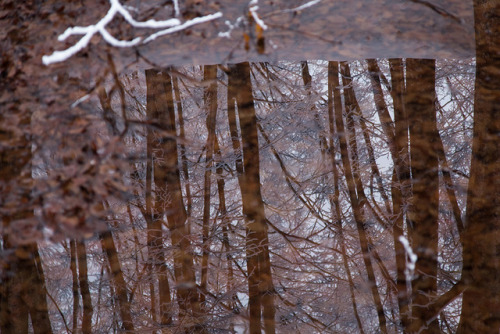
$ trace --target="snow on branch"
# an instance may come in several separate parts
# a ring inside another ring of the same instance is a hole
[[[176,32],[186,28],[190,26],[202,23],[222,17],[222,13],[218,12],[218,13],[208,15],[201,17],[194,18],[181,24],[177,26],[154,33],[144,40],[144,43],[147,43],[157,38],[157,37]]]
[[[403,246],[407,255],[406,263],[405,274],[407,281],[411,281],[412,279],[418,257],[417,256],[413,251],[408,240],[403,236],[400,236],[399,239],[400,242]]]
[[[268,28],[267,26],[262,19],[258,16],[257,11],[260,8],[257,5],[258,0],[256,1],[251,0],[250,4],[249,11],[251,14],[256,23],[264,30],[265,30]]]
[[[83,49],[87,46],[91,39],[96,33],[100,33],[106,42],[115,47],[131,47],[141,43],[144,44],[153,40],[160,36],[173,33],[194,25],[206,22],[222,17],[222,13],[220,12],[192,19],[182,23],[179,19],[175,18],[159,21],[152,19],[143,22],[135,20],[130,14],[131,7],[126,8],[117,0],[109,0],[111,5],[106,15],[96,24],[83,27],[77,26],[68,28],[63,34],[59,35],[58,40],[63,41],[73,35],[84,35],[77,43],[67,49],[60,51],[55,51],[50,55],[46,55],[42,57],[43,64],[48,65],[59,62],[63,62]],[[106,25],[111,22],[118,12],[131,26],[138,28],[164,29],[154,33],[145,39],[138,37],[130,41],[124,40],[119,40],[112,36],[106,29]],[[175,8],[175,15],[179,16],[178,2],[174,0]]]

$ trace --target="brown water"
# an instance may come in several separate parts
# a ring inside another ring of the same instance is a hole
[[[142,38],[135,47],[112,47],[98,31],[78,53],[46,66],[41,57],[73,47],[83,35],[56,41],[68,26],[96,24],[111,8],[107,2],[4,2],[1,8],[0,159],[0,333],[369,333],[498,333],[500,326],[500,146],[500,6],[494,2],[391,0],[363,1],[270,1],[248,2],[186,1],[177,10],[173,2],[157,3],[136,0],[124,7],[136,21],[179,19],[186,27],[148,43],[141,43],[164,28],[134,28],[118,14],[107,26],[107,31],[122,42]]]

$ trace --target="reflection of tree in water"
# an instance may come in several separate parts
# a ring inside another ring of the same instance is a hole
[[[500,91],[500,76],[498,72],[500,61],[498,55],[500,51],[500,31],[498,19],[500,12],[500,6],[483,1],[475,1],[476,41],[476,76],[474,102],[474,129],[472,147],[472,155],[465,222],[466,226],[463,239],[463,269],[462,278],[466,288],[463,297],[463,306],[459,329],[460,333],[477,332],[497,332],[500,327],[500,267],[499,263],[500,237],[500,180],[499,176],[500,166],[500,107],[497,101]]]
[[[500,82],[498,5],[475,2],[476,62],[474,87],[473,61],[400,58],[345,62],[310,61],[171,67],[119,73],[120,60],[107,53],[105,70],[90,83],[70,77],[65,66],[53,68],[55,81],[44,81],[36,89],[26,81],[34,70],[15,62],[11,52],[2,62],[2,106],[1,123],[0,210],[2,218],[0,312],[1,333],[100,332],[276,332],[402,332],[497,333],[500,326],[499,235],[499,111]],[[21,43],[36,45],[31,36],[19,33],[33,30],[29,25],[9,31],[10,42],[22,35]],[[67,61],[81,64],[81,57]]]

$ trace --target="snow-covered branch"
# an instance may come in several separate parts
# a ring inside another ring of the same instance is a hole
[[[201,17],[194,18],[181,24],[177,26],[154,33],[144,40],[144,43],[147,43],[161,36],[179,31],[191,26],[202,23],[219,18],[223,16],[222,13],[218,12],[218,13],[208,15]]]
[[[288,12],[299,11],[313,6],[317,4],[323,0],[312,0],[300,6],[290,9],[285,10],[284,12]]]
[[[406,263],[405,274],[407,281],[411,281],[413,276],[413,271],[414,273],[416,263],[418,259],[417,255],[414,253],[411,247],[409,241],[403,236],[399,236],[399,240],[403,246],[407,255],[407,259]]]
[[[79,26],[71,27],[58,37],[58,41],[63,41],[73,35],[84,35],[77,43],[67,49],[60,51],[56,51],[49,55],[42,56],[42,62],[46,65],[64,61],[85,48],[96,33],[101,34],[105,41],[111,45],[117,47],[131,47],[140,44],[145,44],[161,36],[179,31],[191,26],[213,20],[223,16],[221,12],[196,18],[183,22],[176,18],[159,21],[152,19],[143,22],[135,20],[130,13],[131,8],[125,7],[117,0],[109,0],[111,5],[106,15],[96,24],[83,27]],[[118,12],[132,27],[140,28],[163,29],[152,34],[148,38],[137,37],[132,40],[119,40],[112,36],[106,29],[107,24],[111,22]],[[177,1],[174,1],[175,13],[176,17],[180,15]]]
[[[263,20],[258,16],[257,11],[259,8],[259,6],[257,6],[257,1],[251,1],[251,6],[249,7],[249,11],[251,14],[256,23],[264,30],[268,29],[267,28],[267,26]]]

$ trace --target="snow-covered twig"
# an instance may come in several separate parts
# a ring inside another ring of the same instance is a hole
[[[323,0],[312,0],[300,6],[299,6],[287,9],[278,10],[266,13],[262,16],[266,18],[269,17],[285,13],[297,12],[314,6],[321,2]]]
[[[188,21],[178,26],[177,26],[157,32],[149,36],[149,37],[145,39],[143,43],[147,43],[159,37],[164,35],[173,33],[194,25],[202,23],[219,18],[223,16],[221,12],[216,13],[208,15],[202,17],[198,17]]]
[[[77,106],[81,103],[89,99],[91,95],[87,94],[78,99],[74,102],[71,104],[71,108],[73,108]]]
[[[228,20],[225,21],[225,23],[229,28],[229,30],[225,32],[219,32],[218,35],[219,37],[224,38],[222,37],[229,38],[231,37],[231,33],[235,28],[240,27],[240,26],[244,20],[244,18],[242,15],[235,20],[234,24],[232,23]]]
[[[414,253],[410,245],[408,240],[403,236],[399,236],[399,240],[403,246],[407,254],[407,258],[405,272],[406,279],[407,281],[411,281],[413,276],[413,271],[414,273],[416,263],[418,259],[417,255]]]
[[[256,23],[264,30],[265,30],[268,28],[267,26],[262,19],[258,16],[257,11],[259,8],[260,7],[255,5],[251,7],[250,6],[249,10]]]
[[[180,11],[179,7],[178,0],[173,0],[174,6],[174,10],[176,18],[178,16],[180,16]]]
[[[115,47],[132,47],[140,43],[144,44],[149,42],[160,36],[176,32],[191,26],[202,23],[222,17],[220,12],[193,19],[182,23],[179,19],[175,18],[159,21],[152,19],[143,22],[135,20],[130,14],[129,10],[131,10],[130,6],[125,7],[117,0],[109,0],[111,5],[106,15],[96,24],[83,27],[79,26],[71,27],[58,37],[58,41],[63,41],[73,35],[84,35],[77,43],[67,49],[60,51],[56,51],[49,55],[42,56],[42,62],[46,65],[64,61],[85,48],[96,33],[100,33],[106,42]],[[157,32],[144,39],[141,36],[129,41],[125,40],[119,40],[112,36],[106,29],[107,24],[111,22],[118,12],[132,26],[138,28],[148,28],[157,29],[168,28]],[[180,15],[178,1],[174,0],[174,9],[176,17]]]
[[[312,0],[300,6],[290,9],[285,10],[282,12],[288,12],[299,11],[315,5],[322,1],[323,0]]]

